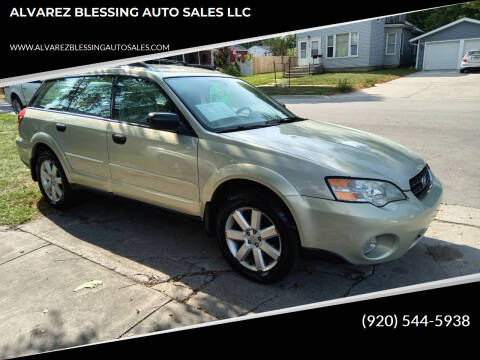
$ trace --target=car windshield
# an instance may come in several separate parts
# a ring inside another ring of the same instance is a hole
[[[472,50],[474,51],[470,51],[469,50],[468,55],[472,56],[470,55],[476,55],[476,56],[480,55],[480,50]]]
[[[284,107],[264,94],[253,86],[239,79],[234,78],[205,76],[194,76],[190,77],[180,77],[164,78],[165,81],[193,114],[208,130],[219,132],[235,131],[267,126],[277,125],[284,122],[289,122],[302,120],[290,112]]]

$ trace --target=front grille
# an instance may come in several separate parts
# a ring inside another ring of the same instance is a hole
[[[410,188],[411,190],[417,198],[422,199],[427,193],[430,189],[432,185],[432,178],[430,170],[427,164],[419,174],[410,179],[409,184],[410,182]]]

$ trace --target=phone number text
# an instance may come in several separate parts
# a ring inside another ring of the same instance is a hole
[[[401,327],[407,328],[408,327],[446,327],[465,328],[471,326],[471,320],[469,315],[452,315],[448,314],[430,315],[408,314],[401,315],[393,314],[364,314],[362,318],[362,325],[364,329],[373,328],[393,328],[395,329]]]

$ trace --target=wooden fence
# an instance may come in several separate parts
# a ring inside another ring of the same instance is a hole
[[[249,61],[253,62],[252,63],[252,74],[269,73],[274,71],[274,62],[275,64],[275,71],[283,71],[283,64],[287,64],[286,65],[288,71],[288,66],[289,60],[291,68],[297,66],[297,58],[293,56],[264,56],[262,57],[255,57]]]

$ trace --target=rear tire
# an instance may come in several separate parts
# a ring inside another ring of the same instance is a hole
[[[228,197],[220,206],[216,218],[216,229],[219,246],[225,258],[234,270],[250,279],[262,283],[271,283],[279,281],[286,276],[293,267],[298,255],[299,243],[297,230],[283,203],[278,200],[254,191]]]
[[[63,169],[57,157],[50,151],[43,151],[37,158],[35,169],[40,190],[45,200],[53,207],[59,209],[64,209],[70,207],[73,203],[74,194]]]

